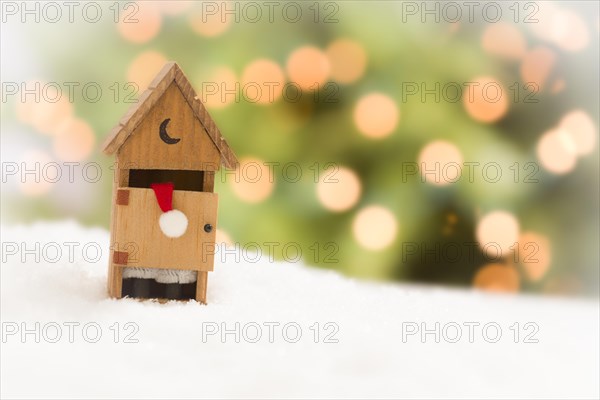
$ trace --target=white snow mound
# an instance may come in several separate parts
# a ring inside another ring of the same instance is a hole
[[[106,288],[109,236],[105,230],[84,228],[71,221],[2,228],[1,309],[2,330],[0,391],[3,398],[206,398],[222,397],[282,398],[329,397],[530,398],[599,398],[599,306],[591,301],[483,294],[474,291],[360,282],[329,271],[315,269],[300,264],[244,260],[243,255],[230,253],[224,261],[217,254],[214,272],[209,274],[207,307],[194,302],[159,302],[107,299]]]

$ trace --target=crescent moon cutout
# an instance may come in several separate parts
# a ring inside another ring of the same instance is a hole
[[[167,130],[167,126],[170,122],[170,118],[167,118],[162,122],[160,126],[159,133],[161,140],[167,144],[175,144],[177,143],[182,139],[178,138],[173,138],[168,135]]]

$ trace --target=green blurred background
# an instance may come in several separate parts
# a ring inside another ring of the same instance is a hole
[[[99,151],[107,134],[166,61],[177,61],[200,95],[242,164],[238,174],[217,174],[215,191],[220,195],[218,241],[250,251],[256,242],[266,255],[271,242],[280,243],[273,252],[275,259],[295,259],[298,247],[306,263],[363,278],[467,286],[496,291],[597,296],[599,275],[598,54],[599,31],[598,2],[543,2],[478,4],[470,21],[466,3],[415,2],[375,1],[323,2],[217,2],[151,1],[78,3],[70,23],[67,7],[61,6],[62,18],[39,2],[39,21],[3,3],[2,44],[2,224],[73,218],[87,225],[109,226],[112,159]],[[265,89],[275,83],[274,100],[255,92],[257,85]],[[23,94],[24,87],[41,93],[40,98]],[[447,175],[421,174],[437,167]],[[462,167],[460,178],[454,182],[455,164]],[[63,171],[59,179],[53,179],[55,164]],[[103,175],[94,180],[99,164]],[[102,15],[94,22],[97,7]]]

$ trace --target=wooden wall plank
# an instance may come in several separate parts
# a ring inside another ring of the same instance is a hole
[[[208,272],[204,271],[199,271],[198,276],[196,290],[196,301],[197,301],[203,304],[207,304],[207,286]]]
[[[119,151],[119,159],[126,160],[132,165],[128,168],[145,169],[207,170],[212,172],[220,167],[220,153],[188,105],[177,85],[172,83],[150,112],[134,131],[131,136]],[[168,144],[163,141],[159,133],[161,124],[167,119],[171,119],[166,128],[169,137],[180,139],[178,143]]]

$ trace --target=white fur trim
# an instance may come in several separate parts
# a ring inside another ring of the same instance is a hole
[[[188,224],[188,220],[184,213],[178,210],[173,209],[162,214],[159,219],[159,224],[162,231],[167,237],[173,238],[177,238],[181,236],[186,232]]]
[[[185,284],[195,282],[197,281],[197,272],[190,270],[178,270],[168,269],[146,268],[123,267],[123,279],[131,278],[154,279],[160,283],[174,283]]]

